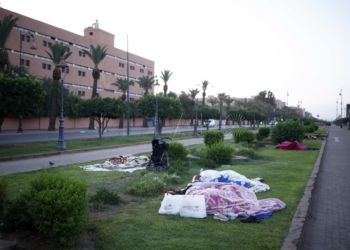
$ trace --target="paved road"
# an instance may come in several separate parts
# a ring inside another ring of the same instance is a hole
[[[330,250],[334,249],[341,250],[350,249],[350,170],[350,131],[344,128],[334,127],[330,129],[327,141],[312,195],[311,204],[305,221],[305,225],[303,229],[302,236],[298,245],[298,249],[303,250]]]
[[[36,170],[40,169],[44,166],[45,167],[50,167],[49,160],[55,163],[54,167],[63,166],[74,164],[87,162],[101,160],[101,164],[105,160],[106,160],[112,157],[128,154],[136,154],[148,152],[152,151],[151,142],[146,144],[134,145],[109,149],[97,150],[85,152],[75,153],[71,153],[68,151],[63,151],[62,154],[36,158],[30,158],[19,160],[0,162],[0,175],[5,175],[20,172],[24,172]],[[180,140],[186,146],[192,145],[199,144],[203,143],[203,138],[202,137],[198,138],[195,138]],[[232,138],[232,135],[226,135],[225,138],[226,139]]]
[[[12,143],[23,142],[46,141],[53,140],[58,140],[59,131],[35,130],[28,130],[21,133],[17,133],[17,131],[3,131],[0,135],[0,144]],[[98,131],[93,130],[79,129],[65,129],[64,134],[64,139],[67,140],[73,139],[92,138],[98,138],[99,136]],[[137,127],[130,127],[130,135],[153,134],[154,132],[154,127],[147,128]],[[163,127],[163,133],[177,133],[185,131],[193,131],[194,127],[182,126],[180,127]],[[109,130],[104,132],[103,137],[118,136],[124,136],[127,134],[126,129],[110,128]],[[232,128],[238,126],[236,125],[234,126],[222,126],[223,130]],[[207,130],[199,125],[198,132]],[[214,127],[209,129],[218,129],[218,126]]]

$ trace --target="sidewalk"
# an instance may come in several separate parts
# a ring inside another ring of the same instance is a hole
[[[350,175],[350,156],[349,152],[350,146],[350,131],[346,128],[341,129],[337,127],[330,129],[324,155],[323,156],[310,203],[311,205],[308,212],[300,241],[298,245],[298,249],[306,250],[317,249],[350,249],[350,189],[349,185]]]

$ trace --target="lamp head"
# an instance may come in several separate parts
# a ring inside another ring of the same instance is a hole
[[[30,48],[30,49],[35,50],[37,49],[35,42],[35,39],[33,39],[33,42]]]
[[[58,67],[62,69],[68,68],[68,66],[64,59],[62,57],[61,60],[59,64],[57,64],[57,68]]]

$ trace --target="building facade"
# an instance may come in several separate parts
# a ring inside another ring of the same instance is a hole
[[[115,83],[117,78],[126,79],[127,75],[127,52],[114,47],[114,35],[100,28],[97,20],[93,25],[84,29],[84,36],[79,35],[47,24],[2,8],[0,8],[0,21],[7,15],[12,14],[14,18],[18,17],[17,26],[12,31],[6,46],[9,56],[10,63],[14,65],[22,65],[27,68],[29,72],[39,78],[52,77],[54,66],[46,51],[50,52],[49,45],[58,42],[62,42],[69,47],[68,51],[73,53],[66,61],[69,67],[64,79],[65,86],[72,92],[85,98],[90,98],[92,94],[93,79],[92,72],[94,66],[92,61],[82,50],[89,50],[91,45],[97,46],[99,44],[101,47],[106,46],[107,50],[107,55],[98,66],[101,72],[97,92],[102,97],[113,97],[117,98],[123,94],[111,83]],[[154,61],[129,53],[129,79],[135,81],[140,77],[145,75],[154,76]],[[130,96],[130,101],[136,100],[142,96],[142,90],[136,82],[129,90]],[[30,49],[32,42],[35,38],[36,50]],[[33,39],[28,32],[33,33]],[[20,47],[21,43],[20,39],[22,39],[22,50]]]

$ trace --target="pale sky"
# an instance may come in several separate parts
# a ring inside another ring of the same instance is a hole
[[[155,73],[160,77],[160,72],[167,69],[173,72],[169,84],[169,91],[178,92],[198,88],[203,80],[208,80],[211,84],[207,94],[226,93],[233,97],[243,98],[253,96],[264,90],[273,92],[276,98],[286,102],[289,91],[288,106],[297,106],[300,100],[302,106],[316,118],[318,114],[321,119],[332,120],[336,117],[338,99],[338,115],[342,114],[340,108],[341,99],[340,92],[342,88],[343,117],[345,115],[344,108],[350,101],[349,83],[350,77],[350,1],[346,0],[182,0],[144,0],[122,1],[61,0],[53,2],[41,0],[0,0],[1,7],[72,32],[81,35],[86,27],[90,26],[98,19],[100,28],[115,35],[115,47],[127,51],[127,34],[129,38],[129,52],[148,59],[155,61]]]

